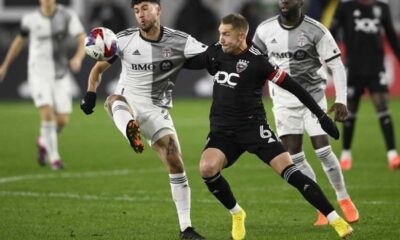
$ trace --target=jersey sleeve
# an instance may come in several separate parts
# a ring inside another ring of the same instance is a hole
[[[29,21],[28,16],[24,16],[21,21],[20,28],[20,35],[23,37],[28,37],[30,32],[29,25]]]
[[[331,34],[328,30],[324,30],[325,33],[319,41],[317,42],[316,47],[317,51],[319,55],[323,61],[328,62],[336,58],[340,57],[341,53],[339,48],[335,40]]]
[[[256,30],[256,31],[253,38],[253,44],[258,48],[265,54],[268,54],[268,50],[266,45],[264,41],[262,40],[261,33],[261,29],[259,26]]]
[[[70,9],[71,18],[69,22],[68,28],[70,36],[76,36],[82,33],[84,33],[84,29],[82,24],[77,14],[71,10]]]
[[[196,40],[196,39],[189,35],[187,39],[184,51],[184,54],[185,58],[190,58],[203,52],[206,51],[207,47],[208,46],[204,44]]]
[[[285,80],[286,72],[279,68],[272,66],[272,64],[271,64],[266,56],[262,56],[262,64],[261,69],[263,69],[266,76],[266,79],[278,85],[279,85],[283,82],[284,78]]]

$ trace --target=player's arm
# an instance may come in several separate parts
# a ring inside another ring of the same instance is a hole
[[[2,64],[0,67],[0,81],[3,81],[7,73],[9,67],[21,51],[27,40],[27,38],[22,35],[18,35],[13,41]]]
[[[76,73],[77,72],[81,69],[81,63],[85,56],[85,33],[81,33],[76,37],[78,43],[76,51],[74,55],[70,61],[70,66],[72,71]]]
[[[269,75],[268,79],[281,87],[295,95],[307,108],[309,108],[312,113],[316,115],[320,123],[323,130],[335,139],[339,139],[339,131],[334,123],[321,108],[318,104],[306,90],[302,87],[287,74],[282,69],[276,69]]]
[[[389,43],[391,46],[399,62],[400,60],[400,48],[398,40],[393,25],[389,8],[387,5],[384,9],[383,19],[382,24],[385,30]]]
[[[96,91],[98,86],[100,85],[101,79],[102,74],[111,66],[111,63],[104,61],[98,61],[92,68],[89,75],[87,91],[84,97],[81,102],[81,107],[82,111],[86,114],[90,114],[93,113],[93,110],[96,104]]]

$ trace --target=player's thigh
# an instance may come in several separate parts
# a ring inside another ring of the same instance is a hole
[[[282,153],[276,156],[270,161],[270,165],[275,172],[280,175],[282,174],[283,170],[289,166],[293,164],[294,164],[288,152],[282,152]]]
[[[53,82],[51,79],[43,78],[39,77],[41,76],[31,76],[33,75],[29,76],[29,84],[31,91],[31,96],[33,100],[34,104],[37,108],[40,108],[45,106],[49,106],[53,107],[54,103],[52,91],[53,87]]]
[[[282,136],[292,134],[303,134],[304,130],[304,122],[303,117],[304,111],[304,107],[292,108],[288,108],[283,106],[275,107],[274,105],[273,110],[274,116],[276,129],[278,136]]]
[[[288,135],[280,136],[282,143],[287,149],[290,154],[293,155],[299,153],[303,151],[303,134],[290,134]]]
[[[319,122],[317,117],[308,109],[307,109],[304,115],[304,121],[305,129],[307,133],[310,137],[322,135],[326,135],[326,133],[322,128]],[[325,97],[318,102],[318,103],[321,108],[322,109],[323,109],[325,113],[327,110],[327,102]]]
[[[55,80],[55,82],[52,90],[53,94],[54,104],[54,109],[57,114],[70,114],[72,111],[72,80],[70,76],[67,74],[64,78]]]
[[[228,161],[224,153],[220,149],[210,147],[212,148],[206,148],[203,152],[201,156],[199,167],[200,167],[200,173],[202,177],[212,177],[214,176],[224,168],[228,165]]]
[[[356,113],[358,109],[360,99],[363,94],[365,89],[367,86],[365,76],[357,74],[352,74],[354,73],[349,72],[348,76],[347,91],[347,102],[348,102],[347,106],[350,113]]]

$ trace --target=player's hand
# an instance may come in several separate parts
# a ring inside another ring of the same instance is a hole
[[[70,60],[70,67],[72,71],[72,72],[76,73],[80,71],[81,67],[82,61],[79,57],[75,57]]]
[[[323,116],[319,118],[319,123],[320,123],[323,130],[333,138],[337,140],[340,136],[339,131],[336,125],[332,119],[326,114],[323,115]]]
[[[0,68],[0,82],[3,82],[7,73],[7,70],[5,66],[3,65],[1,65]]]
[[[339,122],[343,122],[347,119],[348,115],[348,111],[346,105],[339,103],[334,103],[329,110],[328,113],[329,114],[333,112],[335,113],[335,115],[334,120]]]
[[[83,112],[88,115],[92,113],[93,113],[93,109],[95,108],[96,102],[96,93],[94,92],[88,91],[82,100],[80,106]]]

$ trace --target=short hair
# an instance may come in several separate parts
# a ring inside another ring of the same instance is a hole
[[[233,13],[226,16],[221,19],[221,24],[231,24],[233,28],[233,29],[245,32],[247,34],[249,29],[249,25],[248,22],[245,17],[240,14],[236,13]]]
[[[160,5],[160,0],[131,0],[131,8],[132,8],[137,4],[139,4],[143,2],[148,2],[155,3],[159,5]]]

